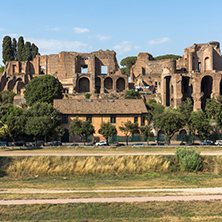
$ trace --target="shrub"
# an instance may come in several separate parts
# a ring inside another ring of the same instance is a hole
[[[85,97],[86,99],[90,99],[91,94],[87,93],[86,92]]]
[[[181,169],[190,172],[195,172],[202,169],[202,163],[201,158],[199,154],[199,152],[197,152],[192,148],[178,148],[175,153],[175,159],[179,162],[180,166]]]

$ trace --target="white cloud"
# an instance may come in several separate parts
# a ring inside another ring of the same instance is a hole
[[[80,34],[81,34],[91,31],[89,29],[85,28],[75,27],[74,29],[75,33]]]
[[[153,40],[151,40],[147,43],[150,45],[159,44],[164,43],[170,40],[168,39],[170,38],[164,37],[162,38],[157,39]]]
[[[41,53],[43,51],[47,53],[50,52],[55,52],[57,53],[64,50],[64,51],[68,50],[66,51],[87,51],[89,47],[87,43],[85,43],[77,41],[67,41],[52,39],[33,39],[31,38],[27,40],[33,42],[38,46],[38,47]]]
[[[132,43],[128,41],[124,41],[120,44],[114,45],[114,47],[113,47],[117,52],[119,54],[123,54],[127,52],[131,51],[132,47]]]
[[[111,36],[107,36],[98,34],[95,36],[100,40],[108,40],[112,38]]]

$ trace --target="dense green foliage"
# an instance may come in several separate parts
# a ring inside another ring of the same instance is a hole
[[[3,73],[5,68],[4,66],[0,66],[0,73]]]
[[[197,152],[192,148],[178,148],[175,153],[175,159],[179,162],[180,166],[181,169],[190,172],[195,172],[201,170],[202,167],[202,163],[201,158],[198,152]]]
[[[128,121],[123,124],[123,125],[119,127],[120,131],[122,131],[126,137],[126,143],[128,147],[128,140],[129,136],[130,136],[134,133],[138,131],[138,122],[134,123],[132,123],[129,119]]]
[[[171,59],[177,59],[183,57],[179,55],[167,54],[165,55],[154,57],[155,60]]]
[[[137,57],[135,56],[131,56],[133,57],[127,57],[123,59],[120,61],[120,65],[124,67],[122,68],[121,69],[122,74],[127,74],[125,75],[130,76],[130,69],[135,63],[137,59]]]
[[[165,109],[164,112],[161,113],[154,116],[154,127],[155,127],[164,132],[166,136],[168,144],[170,144],[171,139],[175,133],[181,129],[184,125],[184,121],[179,111],[174,109]]]
[[[36,78],[32,79],[26,86],[26,88],[24,92],[24,96],[28,105],[30,106],[37,102],[42,102],[53,103],[53,100],[56,99],[62,99],[63,97],[63,89],[62,85],[57,78],[54,77],[50,75],[46,75]]]
[[[145,125],[147,126],[142,126],[141,125],[140,130],[145,138],[146,136],[147,138],[147,143],[149,146],[149,137],[154,136],[153,132],[152,131],[152,127],[149,125]]]
[[[138,91],[136,91],[133,89],[126,91],[125,94],[125,99],[140,99],[141,97]]]
[[[2,49],[2,53],[3,63],[6,63],[6,61],[13,61],[14,59],[14,54],[12,44],[11,37],[7,36],[6,35],[3,39]]]
[[[99,133],[104,136],[104,137],[106,140],[106,141],[108,145],[108,138],[111,136],[113,136],[117,134],[117,132],[116,127],[109,122],[103,122],[101,125],[100,130],[99,128]]]
[[[12,41],[10,36],[5,36],[3,40],[3,49],[2,47],[3,60],[4,64],[6,61],[29,61],[34,59],[36,55],[39,55],[38,48],[34,43],[32,44],[29,42],[24,42],[24,40],[22,36],[20,36],[17,43],[16,39],[14,37]]]
[[[90,121],[84,121],[80,120],[78,117],[76,118],[71,122],[69,127],[69,131],[72,136],[79,136],[83,141],[85,146],[85,142],[87,141],[87,138],[95,132],[94,128]]]

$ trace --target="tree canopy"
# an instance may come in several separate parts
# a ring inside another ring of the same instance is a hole
[[[137,59],[137,57],[135,56],[130,56],[132,57],[127,57],[123,59],[120,61],[120,65],[124,67],[122,68],[121,69],[122,74],[127,74],[125,75],[130,76],[130,69],[135,63]]]
[[[179,55],[169,54],[165,54],[167,55],[163,55],[159,56],[153,58],[156,60],[170,59],[177,59],[183,57]]]
[[[3,63],[6,63],[6,61],[13,61],[14,59],[14,54],[12,44],[11,37],[7,36],[6,35],[3,39],[2,49],[2,53]]]
[[[87,138],[95,132],[94,128],[90,121],[83,121],[78,118],[78,117],[73,120],[72,121],[69,127],[69,131],[72,136],[79,136],[83,141],[85,146],[85,142],[87,141]]]
[[[116,127],[109,122],[103,122],[101,125],[100,130],[99,128],[99,133],[105,137],[107,143],[108,145],[108,138],[117,134],[117,132]]]
[[[56,99],[62,99],[63,97],[63,87],[61,83],[60,83],[58,79],[50,75],[46,75],[36,78],[32,79],[26,86],[24,93],[24,96],[26,100],[26,103],[30,106],[37,102],[42,102],[53,103],[53,100]]]
[[[140,99],[141,97],[138,91],[136,91],[133,89],[126,91],[125,94],[125,99]]]

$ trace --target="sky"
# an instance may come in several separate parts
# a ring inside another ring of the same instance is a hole
[[[104,0],[40,0],[36,1],[20,0],[1,1],[1,15],[0,31],[1,41],[0,50],[2,51],[2,39],[7,35],[18,40],[19,36],[23,36],[25,41],[29,41],[37,45],[41,55],[52,54],[57,54],[62,51],[88,52],[103,50],[114,50],[117,54],[118,61],[128,56],[137,56],[139,52],[147,52],[155,56],[170,54],[183,55],[184,49],[191,46],[195,43],[206,43],[210,41],[217,41],[222,43],[222,13],[221,15],[222,4],[222,0],[154,0],[112,0],[110,1]],[[2,53],[0,55],[0,64],[2,64]]]

